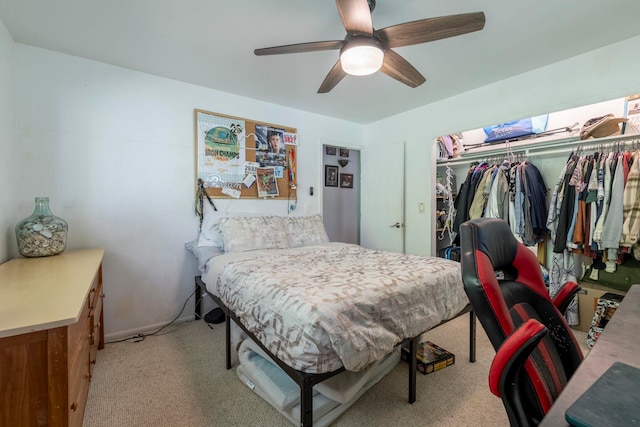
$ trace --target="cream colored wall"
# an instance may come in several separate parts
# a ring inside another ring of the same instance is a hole
[[[52,211],[69,222],[68,246],[72,248],[105,247],[104,274],[106,335],[113,336],[155,327],[174,318],[194,288],[194,276],[198,273],[195,259],[184,249],[184,243],[196,237],[198,221],[194,213],[194,108],[297,128],[300,140],[297,170],[300,187],[297,214],[321,213],[320,191],[310,196],[307,188],[323,186],[321,166],[321,139],[329,129],[350,146],[362,146],[363,130],[361,125],[300,111],[29,46],[16,43],[16,141],[12,163],[19,165],[12,184],[16,191],[14,206],[18,206],[17,213],[3,219],[7,226],[32,213],[34,196],[50,196]],[[259,200],[225,200],[217,203],[219,208],[287,215],[287,201]],[[183,316],[193,315],[192,307]]]
[[[13,131],[14,127],[13,119],[14,115],[13,77],[14,73],[14,41],[1,20],[0,21],[0,263],[6,261],[10,256],[11,241],[15,239],[13,232],[12,215],[14,204],[14,188],[13,183],[15,178],[13,174],[14,163],[12,159],[12,151],[14,143]]]
[[[435,161],[432,157],[432,142],[439,135],[479,128],[483,126],[584,105],[640,92],[640,79],[636,70],[640,64],[640,57],[633,54],[640,42],[640,36],[600,49],[490,85],[483,87],[382,120],[366,126],[365,137],[367,144],[378,144],[384,142],[383,137],[392,133],[394,140],[406,141],[407,159],[406,176],[406,253],[430,255],[432,251],[433,213],[432,198],[435,173]],[[361,235],[377,232],[374,227],[376,211],[367,207],[372,197],[377,197],[375,188],[370,188],[363,181],[362,192],[362,204]],[[363,164],[363,174],[366,167],[384,171],[384,165]],[[426,203],[425,213],[418,213],[418,203]],[[470,64],[469,72],[475,72]]]

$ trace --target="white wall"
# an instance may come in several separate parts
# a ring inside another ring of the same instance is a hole
[[[13,133],[14,127],[14,96],[13,92],[14,66],[14,41],[0,19],[0,264],[10,257],[9,251],[11,240],[16,238],[13,232],[13,224],[11,220],[14,205],[13,168],[12,152],[14,141]]]
[[[406,214],[406,253],[430,255],[432,251],[432,201],[435,161],[432,157],[432,143],[437,136],[535,115],[552,112],[620,97],[640,92],[640,79],[636,70],[640,64],[640,57],[632,54],[640,43],[640,36],[496,83],[483,87],[382,120],[366,126],[365,135],[367,145],[385,142],[382,138],[393,128],[394,140],[405,140],[407,153]],[[362,182],[362,206],[361,235],[375,232],[373,216],[379,213],[368,207],[377,190]],[[362,164],[364,176],[367,168],[384,169],[384,165]],[[425,213],[418,213],[418,203],[426,203]],[[469,72],[474,72],[471,65]]]
[[[194,108],[297,128],[299,135],[298,169],[299,195],[297,214],[321,213],[321,202],[318,196],[309,196],[308,188],[322,186],[320,137],[330,128],[351,145],[362,145],[363,129],[361,125],[304,112],[33,47],[17,43],[15,47],[16,76],[16,141],[13,162],[19,166],[13,184],[17,195],[13,205],[20,207],[12,217],[2,216],[5,229],[31,213],[35,196],[50,196],[52,212],[69,222],[68,248],[105,247],[104,274],[106,335],[113,336],[141,330],[172,320],[194,288],[194,276],[198,273],[195,261],[184,247],[184,243],[196,237],[198,220],[194,213]],[[257,200],[247,201],[223,200],[218,208],[287,214],[287,201]],[[191,302],[186,316],[193,314]],[[14,243],[12,255],[18,255]]]

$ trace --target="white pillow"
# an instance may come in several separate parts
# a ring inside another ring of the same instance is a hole
[[[324,226],[321,215],[317,214],[316,215],[295,217],[291,216],[284,218],[284,223],[289,245],[292,248],[315,245],[330,242]]]
[[[211,246],[219,247],[221,251],[223,247],[223,243],[219,228],[219,222],[222,218],[231,217],[249,217],[264,216],[260,213],[240,212],[229,212],[215,211],[210,208],[205,210],[202,224],[198,241],[198,247]]]
[[[223,247],[222,241],[218,227],[218,222],[223,216],[220,212],[211,210],[205,211],[198,241],[198,247],[213,246],[221,248]]]
[[[220,219],[218,226],[219,231],[222,238],[224,251],[228,253],[264,249],[284,249],[289,247],[288,242],[287,234],[285,230],[283,218],[278,216],[262,216],[258,217],[229,217]]]
[[[185,247],[192,253],[197,257],[199,270],[204,273],[207,268],[207,263],[210,259],[223,253],[221,247],[215,246],[198,246],[198,240],[195,240],[185,243]]]

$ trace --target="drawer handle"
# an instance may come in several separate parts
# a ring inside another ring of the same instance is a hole
[[[78,403],[77,402],[73,402],[70,407],[70,408],[72,411],[76,411],[78,407]]]
[[[95,364],[96,363],[96,359],[94,359],[90,361],[90,364]]]

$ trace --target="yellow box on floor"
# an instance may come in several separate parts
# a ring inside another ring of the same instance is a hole
[[[620,295],[625,295],[626,293],[618,290],[590,283],[580,282],[581,290],[578,294],[579,324],[572,327],[583,332],[588,332],[592,322],[597,304],[599,298],[606,293],[612,293]]]
[[[455,355],[443,348],[429,341],[425,341],[418,344],[417,353],[417,370],[426,375],[454,364],[455,362]],[[409,349],[407,346],[403,346],[401,356],[402,360],[407,361],[409,358]]]

